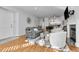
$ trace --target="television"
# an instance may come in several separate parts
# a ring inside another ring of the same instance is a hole
[[[68,6],[67,6],[64,12],[64,17],[66,21],[69,17],[69,15]]]

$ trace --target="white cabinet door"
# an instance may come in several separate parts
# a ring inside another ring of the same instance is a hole
[[[12,28],[12,13],[10,11],[0,8],[0,39],[12,36],[12,31],[13,33]]]
[[[51,48],[63,48],[66,44],[66,32],[60,31],[61,32],[50,33],[50,40]]]

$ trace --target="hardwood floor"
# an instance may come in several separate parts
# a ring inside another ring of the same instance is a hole
[[[73,45],[69,45],[70,50],[73,52],[79,52],[79,48]]]
[[[30,45],[26,47],[22,47],[23,44],[29,44],[27,43],[29,42],[26,43],[25,40],[26,40],[25,36],[22,36],[17,39],[4,44],[0,45],[0,51],[5,52],[59,52],[59,50],[54,49],[50,48],[42,47],[44,46],[34,45]],[[16,49],[16,47],[17,47],[17,48]]]
[[[26,39],[25,36],[21,36],[15,40],[8,42],[4,44],[1,44],[0,47],[0,51],[5,52],[63,52],[58,50],[56,49],[48,48],[43,46],[35,45],[30,45],[30,43],[27,47],[28,42],[25,42]],[[78,48],[73,45],[74,46],[69,45],[68,48],[69,46],[70,52],[79,52],[79,48]],[[24,45],[25,45],[25,47],[21,47]]]

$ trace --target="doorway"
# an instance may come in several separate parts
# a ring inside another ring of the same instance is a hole
[[[67,41],[66,41],[68,45],[75,45],[76,41],[76,24],[69,24],[67,28]]]
[[[76,39],[76,25],[74,24],[75,25],[70,25],[70,43],[74,45],[75,45]]]

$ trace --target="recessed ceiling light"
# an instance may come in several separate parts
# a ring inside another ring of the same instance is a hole
[[[37,7],[33,8],[36,10],[39,8]]]

